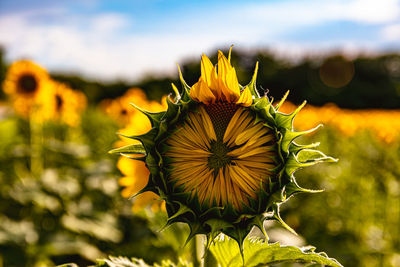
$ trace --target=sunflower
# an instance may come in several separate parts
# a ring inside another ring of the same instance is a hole
[[[123,156],[118,161],[117,167],[124,176],[118,180],[123,189],[121,193],[123,197],[128,197],[137,193],[148,183],[149,171],[146,167],[144,162],[133,161]],[[129,117],[127,118],[129,121],[127,125],[119,131],[122,134],[134,134],[139,135],[145,133],[151,129],[151,125],[146,116],[142,113],[135,110],[133,112],[129,112]],[[163,201],[160,201],[158,196],[152,192],[146,192],[136,197],[133,203],[132,208],[133,212],[137,212],[146,207],[150,206],[153,211],[165,210],[165,205]],[[133,94],[134,90],[123,96],[129,98],[130,103],[136,103],[140,102],[146,106],[150,111],[156,111],[163,108],[160,103],[153,101],[148,101],[147,98],[140,98],[145,96],[138,94]],[[116,143],[117,146],[121,146],[131,144],[137,144],[138,141],[121,136],[121,140]],[[135,95],[140,97],[137,99],[133,96]]]
[[[140,191],[148,182],[146,178],[150,175],[149,171],[146,167],[144,162],[136,161],[132,162],[129,158],[125,157],[120,157],[117,166],[118,168],[125,177],[119,178],[119,183],[123,188],[121,195],[126,198],[130,197]],[[132,209],[135,213],[139,211],[148,206],[150,206],[153,211],[157,211],[161,209],[165,209],[164,202],[159,200],[159,197],[155,193],[151,192],[145,192],[142,194],[138,195],[132,205]]]
[[[25,60],[21,60],[13,63],[9,68],[7,72],[3,86],[5,94],[8,94],[13,104],[16,113],[22,115],[20,116],[28,117],[32,109],[39,94],[49,81],[49,76],[46,70],[31,61]]]
[[[85,96],[82,92],[70,89],[66,84],[55,81],[50,81],[46,87],[40,92],[37,98],[38,106],[36,117],[41,118],[42,120],[62,122],[70,126],[76,126],[80,121],[80,115],[85,108],[87,101]]]
[[[145,93],[142,89],[138,88],[131,88],[122,96],[115,99],[107,99],[102,102],[100,106],[108,115],[121,125],[126,125],[130,123],[132,115],[137,111],[129,107],[130,104],[133,103],[137,105],[153,111],[166,109],[156,101],[149,101]]]
[[[177,95],[174,100],[167,98],[168,108],[165,112],[153,113],[137,108],[150,119],[152,127],[146,134],[126,136],[141,142],[111,151],[145,162],[150,174],[148,182],[139,193],[151,191],[165,201],[168,217],[167,225],[176,222],[186,222],[191,230],[188,240],[197,234],[206,234],[209,245],[219,233],[223,233],[235,239],[242,250],[243,241],[254,225],[265,233],[263,225],[264,220],[271,219],[278,221],[289,230],[294,231],[281,220],[278,207],[292,195],[298,192],[316,192],[299,187],[293,174],[296,170],[319,162],[335,160],[314,149],[319,144],[301,145],[295,144],[294,139],[315,129],[303,132],[295,132],[292,125],[293,119],[305,103],[290,114],[279,113],[279,107],[284,103],[287,94],[275,107],[267,96],[260,97],[255,86],[258,64],[249,85],[243,86],[239,84],[234,67],[230,64],[230,51],[227,59],[220,50],[217,64],[213,65],[206,55],[201,57],[201,77],[192,87],[188,86],[180,73],[180,78],[183,88],[182,96],[173,88]]]

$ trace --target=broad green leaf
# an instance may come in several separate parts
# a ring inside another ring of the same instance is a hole
[[[244,243],[243,259],[239,251],[237,243],[233,240],[223,236],[220,241],[215,241],[213,245],[211,245],[210,250],[220,265],[222,267],[229,267],[244,266],[248,267],[255,266],[264,266],[273,264],[294,262],[320,264],[326,266],[338,267],[343,266],[333,258],[327,257],[325,253],[316,253],[312,247],[300,248],[292,246],[282,246],[278,243],[269,244],[263,240],[257,239],[246,239]]]
[[[159,264],[149,265],[146,263],[141,259],[133,258],[129,259],[126,257],[116,257],[110,256],[109,259],[102,259],[97,261],[96,267],[192,267],[192,264],[190,264],[180,259],[178,264],[173,263],[169,260],[164,260]]]

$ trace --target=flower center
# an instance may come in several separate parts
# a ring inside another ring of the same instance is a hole
[[[36,79],[33,75],[29,74],[24,74],[26,75],[23,75],[19,78],[17,83],[18,87],[18,92],[24,94],[30,94],[36,91],[38,84]]]
[[[217,137],[217,140],[221,140],[222,141],[225,131],[231,119],[239,107],[239,105],[234,104],[236,103],[232,103],[224,102],[221,101],[214,104],[206,105],[204,105],[205,109],[210,117]]]
[[[256,123],[254,113],[235,104],[223,102],[209,105],[200,105],[196,112],[189,112],[185,121],[181,123],[166,141],[167,148],[164,154],[168,159],[168,179],[180,190],[191,194],[191,198],[197,197],[199,203],[211,206],[215,205],[222,207],[230,205],[239,210],[245,205],[249,205],[251,199],[256,200],[258,197],[257,193],[267,184],[275,173],[274,169],[277,165],[274,144],[276,139],[272,131],[262,123]]]
[[[208,166],[210,169],[214,169],[215,174],[216,173],[218,172],[220,168],[222,168],[228,164],[232,163],[231,162],[232,157],[227,155],[229,151],[230,151],[226,145],[219,141],[213,141],[215,142],[211,142],[210,147],[211,145],[210,151],[212,155],[208,157]]]
[[[61,96],[60,95],[56,95],[56,110],[59,111],[61,110],[63,104],[63,100]]]

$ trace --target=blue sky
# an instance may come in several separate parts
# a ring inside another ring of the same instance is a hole
[[[153,0],[133,1],[79,0],[46,0],[38,1],[16,0],[0,0],[0,45],[5,48],[8,61],[24,58],[30,58],[52,71],[70,71],[80,73],[88,77],[105,80],[121,79],[130,80],[138,79],[147,73],[176,74],[176,63],[188,58],[199,58],[202,52],[208,53],[218,48],[226,48],[233,44],[239,49],[268,48],[278,55],[295,59],[313,53],[327,53],[333,50],[352,55],[359,53],[375,53],[385,51],[400,51],[400,0],[339,0],[321,1],[299,0],[263,1],[217,1],[205,0],[201,1]]]

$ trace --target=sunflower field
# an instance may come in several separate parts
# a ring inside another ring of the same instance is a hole
[[[0,134],[0,267],[35,266],[219,266],[256,266],[301,266],[306,263],[334,266],[400,266],[400,55],[395,54],[347,59],[341,55],[305,59],[301,62],[291,63],[262,51],[246,52],[234,49],[202,57],[201,61],[187,61],[180,65],[179,77],[146,77],[134,84],[122,82],[104,83],[62,73],[50,73],[36,62],[25,59],[6,64],[1,51]],[[296,144],[306,145],[312,157],[300,161],[302,168],[318,160],[329,162],[296,171],[296,181],[288,183],[283,188],[271,189],[271,208],[274,218],[253,216],[260,222],[247,224],[250,219],[239,214],[267,209],[257,197],[262,188],[267,187],[258,177],[275,175],[284,151],[276,149],[274,132],[284,123],[285,114],[295,114],[293,130],[283,136],[301,132]],[[166,161],[172,167],[157,177],[153,158]],[[223,98],[231,116],[226,123],[217,103]],[[270,115],[278,118],[271,127],[263,127],[260,117]],[[270,102],[254,102],[256,95],[268,95]],[[273,112],[263,116],[262,105],[271,105]],[[169,175],[175,186],[167,186],[163,177]],[[165,110],[169,121],[165,125],[160,118]],[[310,187],[312,194],[296,193]],[[241,88],[235,94],[230,91],[231,86]],[[175,124],[171,135],[161,138]],[[224,130],[212,127],[218,121]],[[202,248],[204,241],[208,242],[209,250]],[[219,187],[211,187],[211,183],[220,183]],[[309,102],[301,109],[303,99]],[[214,66],[218,62],[218,76]],[[244,239],[249,234],[254,240]],[[178,202],[185,195],[185,202]],[[226,180],[229,176],[235,183]]]

